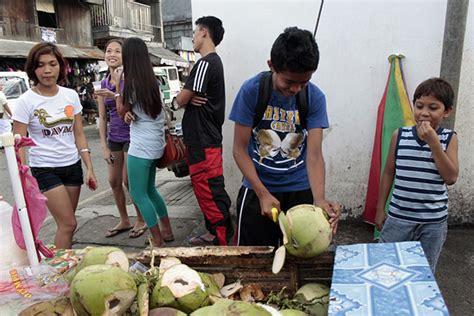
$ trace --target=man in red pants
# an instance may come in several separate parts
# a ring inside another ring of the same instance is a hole
[[[188,149],[188,157],[191,180],[197,200],[204,215],[208,234],[191,238],[189,242],[194,245],[208,244],[227,245],[233,235],[233,228],[229,212],[231,201],[225,189],[222,164],[222,127],[225,117],[225,89],[223,67],[220,57],[216,54],[216,47],[221,42],[224,32],[221,20],[212,16],[200,17],[196,22],[193,38],[193,49],[201,55],[201,59],[195,64],[187,80],[183,90],[177,97],[178,105],[186,108],[182,122],[184,139]]]

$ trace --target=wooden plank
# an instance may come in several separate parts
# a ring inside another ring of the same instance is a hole
[[[334,252],[326,252],[314,258],[306,259],[296,258],[289,255],[281,272],[276,275],[271,272],[271,268],[273,260],[273,247],[232,247],[209,246],[207,247],[194,247],[158,248],[154,249],[155,265],[159,265],[160,258],[169,257],[177,257],[183,263],[198,271],[209,273],[223,273],[226,278],[226,284],[241,280],[243,284],[255,283],[261,286],[266,295],[271,291],[278,292],[283,287],[287,287],[290,293],[294,293],[301,285],[312,282],[316,282],[330,285],[334,260]],[[144,251],[138,254],[132,254],[128,256],[149,266],[151,260],[150,251]]]

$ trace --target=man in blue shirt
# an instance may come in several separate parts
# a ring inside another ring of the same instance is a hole
[[[236,237],[236,245],[266,245],[277,246],[282,238],[279,226],[272,221],[272,207],[285,212],[293,206],[300,204],[314,204],[324,209],[330,215],[330,222],[335,233],[339,217],[339,205],[325,199],[325,167],[322,151],[322,140],[323,130],[329,126],[327,117],[325,96],[319,88],[309,81],[317,68],[319,60],[319,51],[313,35],[308,31],[292,27],[286,29],[275,41],[271,50],[271,59],[267,62],[271,72],[272,91],[261,120],[255,125],[254,119],[259,101],[260,81],[264,73],[259,74],[245,82],[237,95],[229,118],[235,122],[233,151],[234,159],[245,177],[237,199],[238,231]],[[307,106],[304,117],[300,117],[297,95],[300,91],[307,94]]]

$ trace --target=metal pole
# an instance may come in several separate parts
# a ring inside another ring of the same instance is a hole
[[[453,111],[449,117],[443,120],[443,127],[453,129],[455,124],[455,119],[457,104],[457,100],[459,89],[459,85],[461,68],[467,17],[469,0],[447,0],[447,6],[445,24],[443,43],[442,56],[441,62],[440,77],[446,80],[452,85],[455,95]]]
[[[320,8],[318,14],[316,23],[313,35],[313,37],[316,37],[317,30],[318,28],[321,15],[324,3],[324,0],[321,0]]]
[[[15,201],[18,211],[20,222],[30,266],[35,266],[39,265],[39,262],[32,232],[29,219],[24,196],[14,149],[14,139],[12,133],[5,133],[0,135],[5,151],[9,174]]]

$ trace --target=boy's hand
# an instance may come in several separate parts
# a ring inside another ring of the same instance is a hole
[[[417,123],[417,133],[419,138],[424,141],[430,146],[434,144],[438,141],[439,143],[439,140],[436,132],[432,127],[429,121],[421,121]]]
[[[375,220],[375,226],[379,232],[380,231],[381,231],[383,227],[386,217],[385,210],[383,209],[377,209]]]
[[[280,213],[280,203],[274,196],[269,193],[268,193],[259,198],[261,213],[262,216],[266,216],[267,217],[273,221],[272,208],[276,208]]]
[[[341,210],[341,206],[338,202],[334,202],[326,200],[315,200],[314,205],[323,209],[329,216],[329,222],[332,229],[333,234],[336,234],[338,226],[338,223],[340,219]]]

